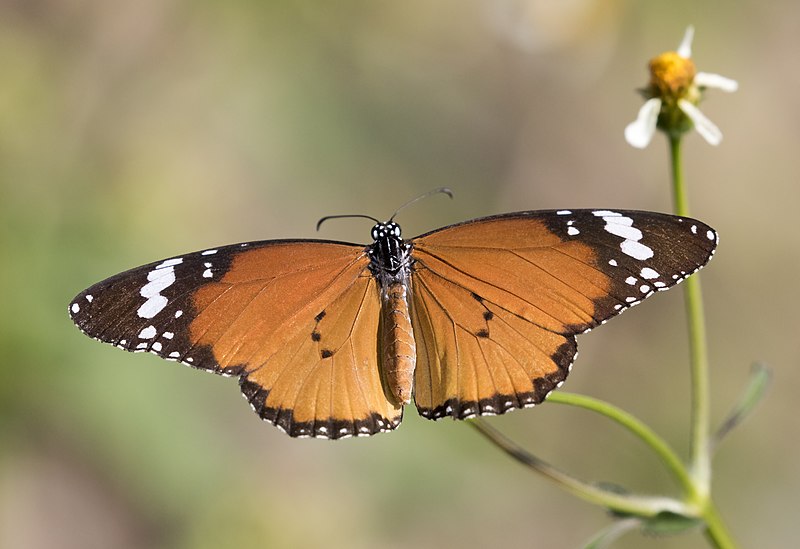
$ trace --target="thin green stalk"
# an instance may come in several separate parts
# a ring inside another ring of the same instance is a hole
[[[704,509],[702,515],[705,525],[705,533],[706,537],[712,545],[718,549],[735,549],[736,545],[727,530],[718,513],[716,508],[709,499]]]
[[[692,276],[685,281],[685,305],[687,313],[690,351],[692,417],[691,422],[691,473],[695,481],[696,494],[701,500],[696,502],[703,504],[710,493],[711,466],[710,460],[709,365],[706,338],[705,322],[700,282],[698,276]],[[682,216],[689,216],[688,200],[682,173],[681,135],[671,135],[669,139],[675,212]]]
[[[609,403],[588,396],[560,391],[556,391],[548,395],[547,401],[579,407],[595,412],[612,420],[627,429],[653,449],[668,469],[680,484],[682,488],[692,501],[697,499],[696,488],[682,461],[667,443],[657,434],[645,424],[629,413]]]
[[[503,435],[480,418],[475,418],[468,421],[470,425],[514,459],[529,467],[558,484],[563,488],[584,500],[604,507],[620,513],[644,517],[654,517],[660,513],[667,512],[685,516],[698,516],[699,510],[692,506],[671,498],[619,494],[582,481],[556,468],[527,451]]]

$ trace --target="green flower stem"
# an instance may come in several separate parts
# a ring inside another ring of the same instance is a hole
[[[690,351],[692,417],[691,422],[691,472],[699,499],[695,502],[702,505],[709,496],[711,479],[709,389],[709,365],[706,338],[705,322],[700,282],[697,275],[688,278],[685,282],[685,305],[687,313]],[[687,195],[682,173],[681,135],[670,135],[669,140],[675,213],[682,216],[690,216]]]
[[[705,534],[712,546],[718,549],[735,549],[736,545],[727,530],[718,513],[716,508],[710,498],[705,505],[701,517],[705,524]]]
[[[692,398],[691,474],[695,490],[689,502],[701,508],[700,518],[704,520],[706,537],[713,546],[719,549],[732,549],[736,546],[726,529],[710,497],[711,483],[711,454],[709,388],[709,367],[705,321],[700,282],[698,276],[690,276],[685,283],[685,302],[689,333]],[[681,134],[671,134],[669,138],[675,213],[682,216],[689,216],[688,200],[682,172],[681,141]]]
[[[497,431],[480,418],[468,419],[469,424],[493,443],[519,462],[533,469],[558,484],[563,488],[584,500],[607,508],[619,513],[645,517],[654,517],[660,513],[667,512],[687,516],[698,516],[699,510],[680,501],[665,497],[637,496],[616,493],[585,482],[565,473],[530,453]]]
[[[691,501],[697,500],[696,488],[683,463],[668,444],[650,428],[628,412],[606,402],[591,397],[560,391],[556,391],[548,395],[547,401],[579,407],[598,413],[614,421],[630,431],[645,443],[652,448],[679,483],[684,491],[689,497]]]

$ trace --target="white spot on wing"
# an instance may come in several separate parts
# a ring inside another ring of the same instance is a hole
[[[154,325],[150,325],[140,331],[138,335],[139,339],[151,339],[157,335],[157,331]]]
[[[580,231],[576,228],[572,226],[569,226],[567,230],[567,233],[572,236],[574,236],[580,234]]]
[[[608,217],[621,216],[622,214],[616,212],[605,210],[599,210],[591,212],[595,215],[595,216],[600,217]]]
[[[641,277],[647,280],[651,280],[659,277],[661,275],[656,271],[649,267],[645,267],[641,269],[640,274]]]
[[[642,236],[643,236],[640,230],[628,224],[608,222],[606,223],[605,230],[610,233],[620,237],[626,240],[637,241],[641,240]],[[610,218],[613,219],[623,219],[630,220],[630,218]]]
[[[167,260],[148,273],[147,277],[148,283],[143,286],[140,291],[140,295],[148,299],[140,307],[137,311],[137,315],[142,318],[152,318],[164,309],[168,303],[168,299],[160,293],[175,282],[176,278],[174,270],[174,265],[182,262],[182,258],[178,258],[171,260]]]
[[[218,250],[216,249],[210,249],[212,250],[207,250],[202,252],[201,255],[205,256],[210,255],[216,254]]]
[[[570,210],[560,210],[556,212],[558,216],[559,215],[568,215],[572,213]]]
[[[164,332],[161,336],[167,339],[173,339],[174,335],[174,333],[172,332]]]
[[[177,257],[179,258],[175,258],[166,260],[154,268],[157,269],[161,269],[174,266],[182,263],[183,262],[183,258],[181,257]]]
[[[637,283],[637,279],[635,277],[631,276],[628,276],[630,277],[626,278],[625,282],[630,285],[634,285]]]
[[[78,303],[73,303],[71,306],[71,310],[73,314],[77,314],[80,310],[80,307]]]
[[[183,313],[183,311],[181,310],[177,310],[174,315],[175,318],[179,318]]]
[[[608,264],[615,267],[619,265],[615,259],[612,259],[608,261]]]
[[[212,278],[213,275],[211,269],[206,268],[202,275],[205,278]]]
[[[89,294],[88,294],[85,296],[87,301],[90,303],[93,301],[93,296]]]
[[[157,341],[152,344],[152,350],[157,351],[155,352],[160,352],[162,348],[162,344],[159,342]]]
[[[639,289],[642,293],[646,293],[650,291],[650,286],[645,284],[642,284]]]
[[[647,246],[635,241],[629,240],[622,241],[621,248],[622,252],[638,260],[645,260],[651,258],[654,254],[652,249]]]
[[[709,230],[708,229],[706,237],[710,240],[715,240],[715,235],[713,231]]]
[[[642,232],[637,228],[633,226],[633,219],[616,212],[603,210],[593,211],[593,215],[603,218],[605,225],[604,229],[609,233],[622,238],[623,240],[620,246],[622,252],[638,260],[644,260],[648,259],[654,255],[653,250],[640,242],[643,236]]]

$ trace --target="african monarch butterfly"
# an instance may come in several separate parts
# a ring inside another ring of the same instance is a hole
[[[421,416],[431,419],[500,414],[539,403],[566,379],[577,351],[576,334],[584,333],[656,292],[670,288],[705,265],[714,253],[718,235],[707,225],[689,218],[641,211],[580,209],[517,212],[476,219],[441,228],[404,242],[394,218],[374,225],[369,246],[325,240],[274,240],[228,245],[152,263],[115,275],[78,294],[69,306],[70,318],[86,335],[132,352],[150,351],[166,359],[227,376],[238,376],[241,390],[259,416],[294,437],[338,438],[369,435],[394,429],[401,423],[403,406],[413,399]]]

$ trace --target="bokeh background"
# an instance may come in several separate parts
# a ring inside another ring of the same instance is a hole
[[[121,0],[4,0],[0,5],[0,546],[9,548],[416,547],[578,547],[611,520],[603,511],[576,499],[505,457],[463,423],[421,421],[411,408],[395,433],[338,442],[291,439],[259,421],[239,395],[235,382],[142,355],[127,354],[82,337],[67,318],[67,303],[79,290],[118,271],[164,257],[235,241],[316,236],[314,225],[322,215],[358,212],[384,218],[411,196],[446,184],[457,198],[434,197],[403,212],[399,220],[409,236],[464,219],[512,210],[560,207],[607,207],[670,210],[665,140],[659,135],[646,151],[633,150],[622,139],[622,128],[637,114],[648,58],[677,46],[688,23],[697,26],[693,55],[700,69],[739,79],[739,93],[710,92],[702,108],[723,130],[726,140],[716,149],[691,134],[684,143],[692,212],[719,230],[722,244],[703,276],[712,362],[712,416],[720,422],[745,385],[753,360],[772,365],[776,383],[754,415],[725,441],[715,460],[714,494],[723,516],[742,547],[788,547],[796,544],[800,449],[797,428],[800,350],[798,307],[800,91],[797,63],[800,4],[792,0],[637,2],[632,1],[462,0],[388,2]],[[581,340],[581,355],[565,388],[612,401],[647,421],[685,456],[688,445],[688,366],[681,289],[658,296]],[[674,494],[676,488],[651,453],[621,429],[591,414],[550,404],[490,421],[536,454],[585,479],[613,482],[640,491]],[[651,540],[631,533],[617,547],[707,547],[701,534]],[[324,225],[321,237],[367,242],[369,222],[348,219]]]

